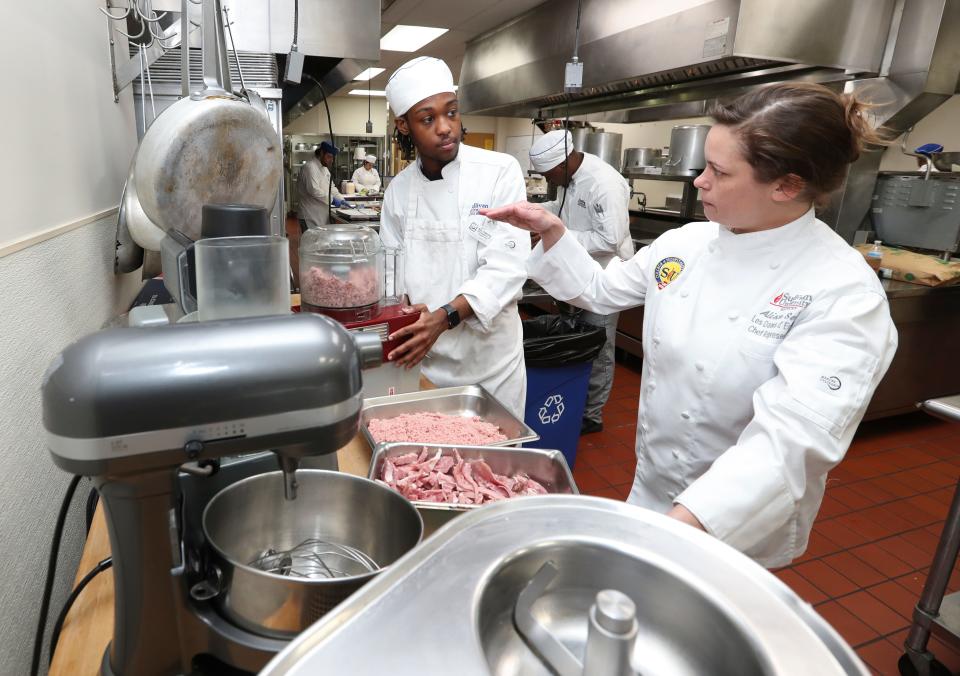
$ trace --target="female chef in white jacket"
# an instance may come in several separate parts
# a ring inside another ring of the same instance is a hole
[[[615,259],[604,269],[594,262],[554,215],[526,202],[480,213],[540,233],[542,240],[529,259],[530,275],[556,298],[602,314],[644,305],[644,356],[636,446],[638,463],[629,502],[663,512],[714,535],[769,567],[783,566],[804,552],[823,494],[828,471],[842,460],[874,391],[893,357],[898,341],[883,288],[862,257],[814,215],[814,204],[841,184],[847,165],[858,157],[864,143],[879,140],[862,116],[859,102],[814,84],[780,84],[759,88],[716,110],[705,148],[707,167],[696,181],[709,222],[692,223],[666,233],[626,262]]]
[[[362,165],[356,169],[352,176],[352,180],[356,186],[357,190],[364,189],[374,193],[379,192],[381,181],[380,177],[375,166],[376,160],[376,156],[372,155],[366,155]]]

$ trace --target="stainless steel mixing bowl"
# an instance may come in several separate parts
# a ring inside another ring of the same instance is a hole
[[[337,472],[318,470],[299,470],[296,476],[299,486],[296,500],[284,500],[282,472],[272,472],[250,477],[224,488],[209,503],[203,513],[203,532],[221,576],[215,601],[223,615],[244,629],[267,636],[288,638],[302,631],[379,573],[355,567],[349,576],[327,579],[301,578],[265,571],[251,565],[266,549],[289,550],[311,537],[359,549],[384,569],[419,544],[424,524],[411,502],[391,489],[370,480]]]

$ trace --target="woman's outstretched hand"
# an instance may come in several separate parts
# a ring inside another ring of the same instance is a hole
[[[545,251],[552,247],[565,234],[565,228],[561,220],[555,215],[537,204],[521,201],[510,205],[489,209],[481,209],[479,213],[492,220],[505,222],[517,227],[533,232],[541,237]]]

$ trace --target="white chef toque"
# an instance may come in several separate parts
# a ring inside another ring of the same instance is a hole
[[[367,163],[375,164],[377,160],[376,156],[372,155],[366,155],[364,159]]]
[[[549,171],[565,160],[567,156],[574,151],[572,136],[569,131],[561,130],[554,130],[537,138],[531,147],[529,153],[530,160],[534,171],[541,172]]]
[[[391,108],[396,116],[401,116],[407,113],[413,105],[439,93],[455,92],[452,74],[447,65],[440,59],[425,56],[416,58],[402,65],[391,75],[386,87],[386,97]]]

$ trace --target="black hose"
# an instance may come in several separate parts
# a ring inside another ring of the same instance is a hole
[[[86,507],[86,516],[85,529],[87,534],[89,534],[99,498],[99,492],[93,487],[88,495]]]
[[[295,0],[294,26],[293,29],[293,41],[291,51],[295,51],[297,47],[298,43],[299,4],[299,0]]]
[[[313,81],[320,90],[328,120],[330,142],[335,148],[332,124],[332,119],[326,94],[323,85],[310,74],[304,73],[303,75]],[[331,200],[333,177],[333,172],[329,170],[330,178],[328,184],[328,222],[332,219],[331,215],[332,207]]]
[[[71,502],[81,478],[78,474],[71,479],[61,505],[57,519],[49,554],[45,584],[35,636],[31,670],[31,676],[38,676],[44,635],[56,572],[57,561],[65,523]]]
[[[50,640],[49,653],[49,664],[52,664],[53,655],[57,645],[64,622],[74,602],[87,585],[100,573],[112,566],[112,557],[108,557],[100,562],[91,571],[86,574],[72,591],[65,602],[52,631]]]

